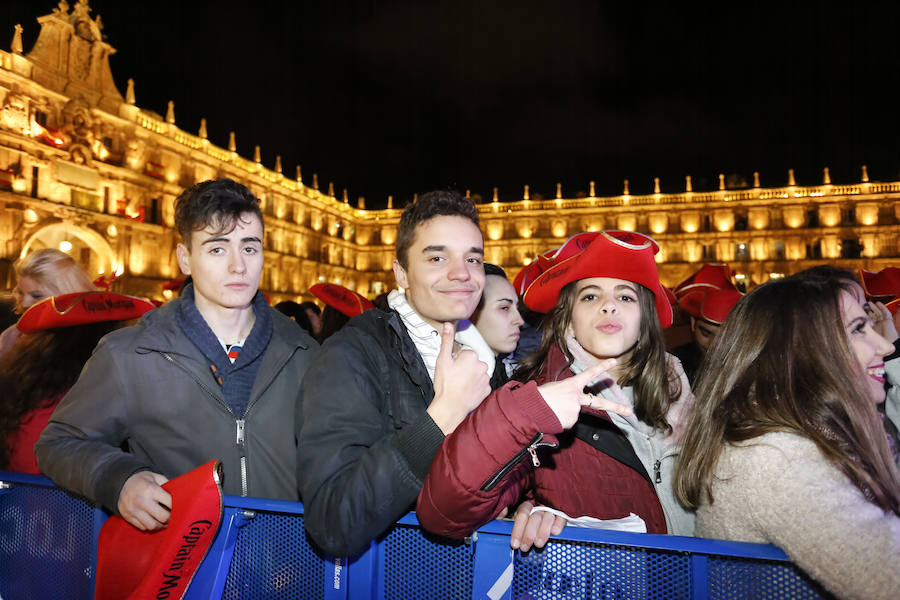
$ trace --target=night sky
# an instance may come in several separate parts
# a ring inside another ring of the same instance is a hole
[[[271,168],[278,153],[289,177],[300,163],[307,184],[317,172],[321,190],[332,180],[338,193],[347,187],[352,200],[365,195],[368,208],[383,205],[390,193],[398,207],[414,193],[439,188],[469,189],[489,199],[495,185],[502,201],[521,198],[524,183],[536,194],[553,197],[559,180],[566,198],[588,190],[589,180],[597,181],[597,195],[618,195],[627,177],[633,194],[652,193],[653,177],[660,176],[663,193],[684,190],[684,175],[692,175],[695,192],[717,188],[720,171],[736,186],[752,182],[752,171],[760,171],[763,186],[785,185],[789,168],[795,168],[798,185],[821,183],[822,167],[830,167],[834,183],[858,182],[863,163],[874,181],[900,180],[900,8],[897,3],[825,2],[723,3],[711,9],[671,2],[653,10],[638,2],[600,2],[587,0],[298,2],[203,3],[188,1],[131,2],[91,0],[92,15],[101,14],[107,41],[119,51],[111,59],[113,76],[124,97],[127,78],[135,78],[138,106],[165,115],[167,100],[174,100],[177,125],[196,134],[201,117],[207,118],[210,141],[224,147],[234,129],[240,155],[252,157],[254,145],[261,145],[263,163]],[[52,11],[54,0],[6,0],[0,10],[0,43],[8,50],[15,22],[23,24],[26,53],[33,46],[39,28],[34,18]]]

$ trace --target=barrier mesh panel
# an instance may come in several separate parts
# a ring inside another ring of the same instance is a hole
[[[222,598],[227,599],[255,598],[262,599],[314,599],[324,597],[324,584],[322,563],[311,547],[303,526],[304,519],[300,515],[286,517],[282,515],[257,512],[255,517],[242,527],[239,534]]]
[[[787,563],[710,556],[708,562],[708,597],[712,600],[719,599],[754,600],[761,599],[784,600],[800,600],[829,599],[833,597],[794,566]]]
[[[473,551],[471,546],[461,542],[456,543],[429,535],[417,527],[396,526],[383,541],[384,556],[383,597],[387,600],[463,599],[472,597],[473,561]]]
[[[93,589],[93,569],[91,551],[93,547],[93,508],[84,501],[58,489],[14,483],[12,488],[0,494],[0,597],[7,599],[32,599],[39,600],[92,598]]]
[[[692,597],[690,557],[682,553],[589,543],[570,542],[565,544],[551,541],[542,552],[533,551],[524,555],[518,554],[514,561],[513,598],[525,600],[614,599],[662,599],[669,600]]]

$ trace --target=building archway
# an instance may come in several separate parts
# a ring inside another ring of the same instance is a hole
[[[100,275],[108,275],[121,269],[121,265],[117,263],[114,252],[108,242],[97,232],[87,228],[61,222],[44,226],[33,233],[26,241],[19,257],[24,257],[33,251],[45,248],[54,248],[64,251],[83,267],[92,279]]]

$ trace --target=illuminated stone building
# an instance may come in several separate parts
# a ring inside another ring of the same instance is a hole
[[[391,266],[399,209],[369,210],[335,197],[331,184],[326,194],[319,191],[315,174],[311,182],[283,175],[279,157],[271,170],[260,163],[258,147],[252,160],[236,154],[233,133],[227,150],[207,141],[205,120],[195,135],[177,127],[172,103],[165,118],[137,107],[133,81],[128,81],[124,98],[114,82],[107,58],[115,51],[102,37],[100,19],[91,17],[87,0],[79,0],[72,8],[63,0],[52,13],[38,19],[41,30],[33,49],[25,55],[21,40],[21,27],[16,26],[10,52],[0,52],[0,289],[12,287],[11,262],[32,250],[46,246],[64,248],[89,269],[92,276],[116,274],[115,290],[162,299],[164,282],[180,276],[175,258],[174,199],[184,187],[210,178],[230,177],[245,184],[261,199],[266,223],[266,260],[261,287],[273,301],[307,298],[308,287],[319,281],[337,282],[371,297],[393,285]],[[661,245],[660,266],[663,282],[673,285],[708,261],[728,262],[748,284],[824,262],[876,270],[899,261],[900,246],[900,182],[870,183],[864,169],[860,183],[833,186],[826,171],[822,186],[795,186],[792,173],[785,187],[726,189],[722,177],[718,192],[692,192],[689,178],[684,193],[657,193],[641,196],[624,195],[596,198],[593,189],[585,198],[563,199],[560,185],[554,200],[529,199],[527,187],[522,201],[479,203],[486,240],[486,260],[504,266],[512,276],[536,254],[557,246],[576,232],[616,228],[650,233]]]
[[[261,199],[266,225],[266,260],[261,285],[272,301],[303,296],[311,284],[323,279],[369,293],[377,291],[394,278],[389,273],[394,230],[400,211],[369,212],[351,207],[346,197],[338,201],[330,185],[327,193],[320,193],[314,175],[311,187],[302,182],[299,170],[294,178],[283,175],[279,158],[272,170],[260,164],[258,147],[254,161],[236,154],[233,134],[227,150],[207,141],[204,121],[195,135],[176,127],[172,103],[165,118],[137,107],[133,83],[129,79],[124,99],[114,83],[107,58],[115,51],[102,37],[100,18],[91,18],[87,0],[80,0],[71,9],[64,0],[52,13],[38,19],[42,29],[32,51],[23,54],[20,26],[16,27],[10,52],[0,52],[0,241],[0,288],[11,286],[10,264],[32,249],[49,246],[65,248],[94,275],[118,274],[114,289],[162,299],[162,283],[180,276],[174,252],[178,235],[173,230],[174,198],[185,187],[210,178],[230,177],[245,184]]]
[[[890,265],[900,265],[900,182],[878,183],[870,181],[865,165],[861,168],[861,182],[849,185],[833,185],[826,167],[821,186],[797,186],[791,169],[784,187],[761,188],[758,174],[754,172],[754,186],[727,190],[723,174],[717,192],[693,192],[690,177],[686,177],[684,193],[661,193],[658,179],[653,194],[630,196],[626,180],[622,196],[594,197],[593,182],[588,198],[564,199],[558,184],[556,200],[529,201],[527,186],[522,200],[514,203],[492,202],[481,207],[482,225],[487,241],[487,261],[506,265],[511,273],[517,271],[540,251],[559,246],[566,238],[578,232],[605,229],[633,230],[651,235],[662,248],[657,257],[662,281],[672,287],[696,271],[703,262],[726,262],[733,268],[739,283],[748,287],[825,262],[850,269],[863,268],[876,271]]]

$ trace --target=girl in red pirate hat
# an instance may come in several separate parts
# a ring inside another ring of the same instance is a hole
[[[662,329],[672,323],[672,309],[658,275],[654,257],[659,248],[651,238],[633,232],[604,231],[578,234],[553,253],[545,270],[524,290],[523,301],[532,310],[547,313],[542,344],[513,377],[525,383],[509,383],[484,401],[445,441],[434,461],[417,504],[418,519],[429,531],[452,537],[463,537],[512,506],[519,505],[511,545],[517,549],[543,545],[550,531],[559,533],[566,518],[591,517],[608,520],[638,515],[648,532],[692,535],[693,519],[672,497],[671,479],[684,412],[694,400],[678,360],[666,354]],[[556,389],[597,368],[606,369],[601,377],[591,376],[583,385],[598,402],[583,402],[571,412],[557,410]],[[532,514],[532,503],[552,507],[566,515]]]

